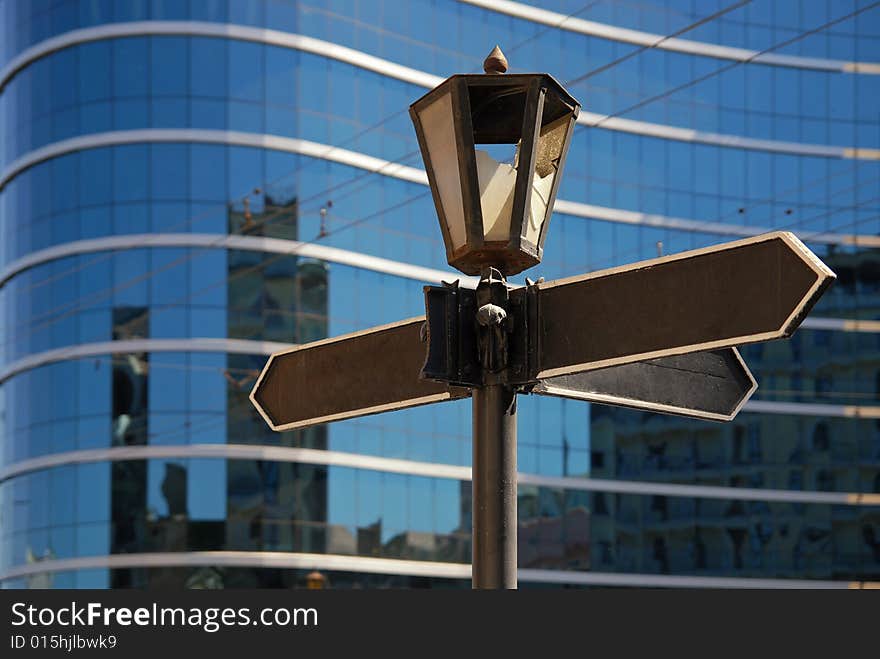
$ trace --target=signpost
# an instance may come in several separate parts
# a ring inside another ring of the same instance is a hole
[[[279,431],[469,396],[473,399],[473,575],[474,588],[516,588],[516,397],[520,392],[557,396],[719,421],[732,420],[758,386],[734,346],[790,336],[836,276],[792,233],[778,232],[562,280],[514,287],[505,278],[541,261],[549,219],[579,104],[547,74],[504,75],[508,62],[496,46],[484,65],[485,75],[453,76],[410,107],[451,264],[466,273],[481,275],[476,290],[460,287],[457,282],[425,288],[426,316],[302,346],[271,356],[251,394],[252,401],[271,428]],[[476,144],[508,144],[515,148],[514,165],[496,162]]]

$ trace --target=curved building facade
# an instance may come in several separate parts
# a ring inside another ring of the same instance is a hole
[[[533,271],[549,280],[781,228],[794,231],[838,273],[838,280],[792,340],[744,349],[760,389],[734,423],[722,425],[554,399],[521,396],[519,439],[520,582],[523,586],[860,587],[880,579],[880,9],[865,1],[755,0],[742,6],[686,1],[631,2],[431,0],[322,3],[315,0],[148,1],[0,0],[0,587],[298,587],[317,569],[335,586],[468,587],[470,568],[470,403],[445,403],[293,432],[271,433],[247,397],[266,355],[290,345],[423,314],[422,284],[450,276],[407,107],[452,72],[476,72],[493,44],[500,43],[515,71],[549,71],[583,102],[541,267]]]

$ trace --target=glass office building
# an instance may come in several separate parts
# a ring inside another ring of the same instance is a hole
[[[0,587],[298,587],[317,569],[336,587],[468,587],[470,551],[470,403],[444,403],[294,432],[271,433],[246,397],[268,354],[290,345],[423,314],[422,285],[451,278],[407,107],[450,73],[479,71],[485,54],[499,42],[516,71],[549,71],[583,104],[541,265],[527,275],[557,278],[779,229],[794,230],[840,277],[792,340],[743,349],[761,388],[733,423],[723,425],[548,398],[521,396],[519,438],[520,583],[523,587],[608,585],[857,587],[880,580],[880,16],[867,0],[755,0],[744,5],[690,0],[549,0],[539,3],[493,0],[0,0]]]

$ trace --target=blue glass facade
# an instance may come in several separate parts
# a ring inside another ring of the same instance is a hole
[[[552,399],[520,397],[520,563],[522,584],[591,585],[591,574],[622,584],[657,575],[688,579],[811,579],[838,585],[880,580],[880,325],[880,10],[856,0],[756,0],[657,44],[727,6],[712,1],[502,3],[489,0],[229,1],[0,0],[0,586],[302,586],[307,570],[322,569],[334,585],[466,587],[470,549],[470,406],[466,400],[370,417],[301,432],[270,433],[246,397],[267,355],[282,345],[342,334],[424,313],[421,285],[449,272],[407,107],[452,72],[475,72],[494,43],[501,44],[515,71],[548,71],[583,103],[541,267],[527,274],[551,279],[652,257],[708,245],[774,228],[796,231],[840,276],[794,339],[742,350],[760,385],[755,402],[727,426]],[[392,575],[375,558],[420,561]]]

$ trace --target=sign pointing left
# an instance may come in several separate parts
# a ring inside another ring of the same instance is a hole
[[[426,349],[420,333],[426,318],[419,317],[355,333],[311,343],[271,355],[250,395],[251,400],[272,430],[283,431],[328,422],[471,396],[468,389],[420,379]]]

